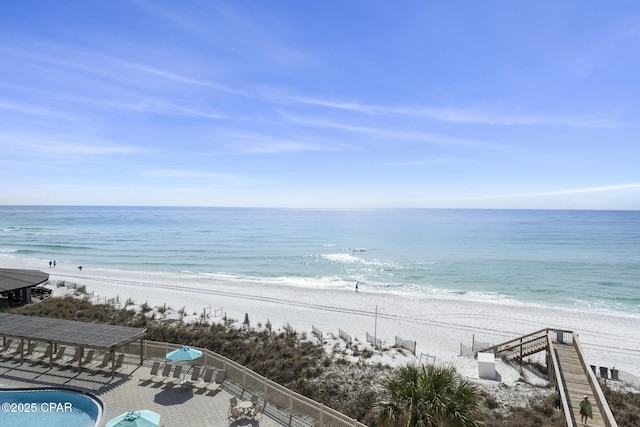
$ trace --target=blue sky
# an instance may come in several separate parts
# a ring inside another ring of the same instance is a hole
[[[352,208],[382,207],[640,209],[640,3],[634,1],[602,2],[570,1],[319,1],[24,1],[3,3],[0,26],[0,204],[247,206]]]

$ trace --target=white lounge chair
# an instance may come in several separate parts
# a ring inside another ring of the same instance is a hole
[[[167,388],[169,388],[179,384],[182,369],[182,365],[177,365],[174,370],[174,372],[172,376],[164,380],[163,383]]]
[[[200,367],[195,366],[193,369],[191,376],[189,381],[184,381],[181,385],[183,389],[189,389],[193,388],[194,384],[199,380],[200,374]]]
[[[146,383],[151,382],[153,378],[157,375],[160,365],[160,361],[154,361],[151,368],[149,373],[144,375],[139,378],[139,385],[141,382]]]
[[[226,371],[222,370],[219,370],[216,374],[216,378],[214,382],[210,382],[206,387],[207,392],[214,392],[218,391],[223,388],[223,383],[225,379],[226,375]]]
[[[211,368],[207,368],[202,379],[193,385],[193,387],[197,390],[205,390],[208,385],[210,384],[213,379],[213,369]]]
[[[162,384],[169,376],[172,368],[172,364],[166,364],[163,369],[161,374],[159,375],[154,376],[151,380],[153,383],[158,384]]]

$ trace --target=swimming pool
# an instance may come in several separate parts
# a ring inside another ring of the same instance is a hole
[[[94,427],[98,425],[102,417],[102,402],[92,395],[71,389],[55,388],[57,389],[0,389],[0,426],[35,426],[58,427]]]

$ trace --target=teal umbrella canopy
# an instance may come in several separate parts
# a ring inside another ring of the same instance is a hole
[[[184,346],[166,354],[166,359],[174,361],[190,361],[202,357],[203,354],[202,351],[186,346]]]
[[[106,423],[106,427],[158,427],[160,424],[160,416],[161,415],[149,410],[142,410],[138,411],[133,411],[124,413],[110,420]]]

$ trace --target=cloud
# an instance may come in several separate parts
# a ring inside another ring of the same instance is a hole
[[[254,97],[245,92],[234,89],[228,86],[192,78],[166,71],[150,67],[137,64],[127,64],[130,68],[168,80],[179,83],[203,87],[216,90],[217,91],[228,93],[245,97]]]
[[[297,102],[305,104],[318,106],[369,115],[382,116],[394,116],[421,117],[451,123],[497,125],[505,126],[528,125],[556,125],[572,127],[604,128],[615,127],[621,125],[601,114],[586,116],[565,116],[553,117],[531,114],[524,114],[516,115],[492,108],[457,108],[411,107],[396,107],[366,104],[355,102],[339,102],[299,96],[292,98]]]
[[[124,144],[76,135],[41,135],[37,134],[33,135],[21,134],[4,134],[0,136],[0,141],[6,146],[11,146],[15,147],[19,150],[29,151],[43,155],[90,155],[94,156],[111,155],[123,155],[136,153],[143,150],[137,146]]]
[[[448,200],[472,200],[495,199],[520,198],[527,198],[546,197],[600,192],[607,192],[631,189],[636,189],[640,188],[640,183],[632,183],[628,184],[623,184],[603,186],[587,187],[583,188],[548,191],[521,193],[495,195],[475,196],[454,198]]]
[[[229,141],[234,150],[243,154],[275,154],[301,152],[338,151],[346,149],[359,149],[351,144],[341,144],[312,141],[306,141],[302,139],[288,138],[281,138],[267,135],[248,133],[236,133],[225,136]]]
[[[388,165],[393,166],[423,166],[444,164],[461,163],[464,161],[460,159],[446,158],[426,158],[424,159],[419,159],[408,161],[395,161],[387,163]]]
[[[484,149],[503,149],[511,147],[498,144],[477,140],[451,137],[437,134],[422,132],[412,132],[391,130],[374,127],[350,125],[329,120],[310,118],[293,115],[280,111],[281,116],[294,123],[311,127],[330,128],[356,133],[395,140],[418,141],[442,145],[457,146]]]
[[[172,169],[168,169],[154,169],[143,172],[143,175],[155,177],[162,177],[184,179],[213,180],[225,182],[242,183],[251,183],[255,181],[243,175],[233,174],[221,173],[198,170]]]

